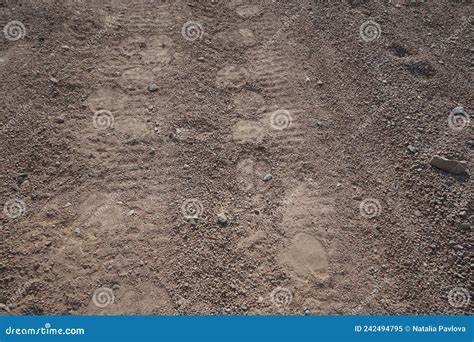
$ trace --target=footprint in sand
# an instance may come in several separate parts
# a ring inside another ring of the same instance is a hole
[[[286,268],[293,277],[306,282],[316,279],[325,279],[327,275],[328,261],[326,249],[318,239],[312,235],[304,233],[299,233],[294,236],[287,247],[280,254],[278,258],[280,264]]]
[[[223,68],[217,72],[216,82],[217,88],[229,88],[234,89],[243,87],[247,83],[249,78],[249,74],[247,70],[243,67],[238,66],[234,65],[230,65]]]
[[[283,227],[290,239],[284,250],[280,254],[278,258],[280,264],[287,269],[290,274],[297,279],[306,282],[314,280],[323,280],[327,278],[328,258],[327,251],[322,242],[325,239],[330,237],[330,233],[326,232],[332,215],[334,212],[334,206],[332,197],[315,184],[311,182],[301,184],[294,189],[287,198],[283,214]]]

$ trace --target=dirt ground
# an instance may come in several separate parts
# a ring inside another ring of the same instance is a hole
[[[0,117],[1,121],[0,314],[150,314],[313,315],[336,314],[472,314],[472,184],[469,173],[454,175],[429,165],[432,157],[438,155],[471,163],[473,140],[471,120],[474,103],[472,83],[474,15],[472,1],[307,1],[247,0],[222,1],[108,0],[100,1],[0,0]],[[452,109],[461,106],[464,111],[453,120]]]

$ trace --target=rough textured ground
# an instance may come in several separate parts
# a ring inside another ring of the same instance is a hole
[[[468,292],[472,291],[472,184],[469,175],[453,175],[428,165],[433,154],[470,162],[473,145],[471,124],[465,121],[460,130],[448,126],[450,110],[461,105],[468,114],[474,109],[472,48],[473,6],[468,2],[442,1],[408,5],[401,1],[141,1],[132,5],[127,1],[104,1],[98,3],[2,1],[0,7],[1,26],[15,20],[25,24],[26,37],[12,42],[0,35],[1,205],[6,208],[0,215],[0,299],[4,314],[465,314],[473,311]],[[381,26],[373,41],[365,41],[360,34],[360,26],[371,19]],[[198,31],[182,32],[183,24],[196,21]],[[155,82],[156,91],[147,89]]]

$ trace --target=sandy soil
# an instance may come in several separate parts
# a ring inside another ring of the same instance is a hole
[[[0,22],[5,29],[0,39],[1,198],[0,229],[0,313],[5,314],[307,314],[464,314],[472,312],[472,239],[472,183],[468,172],[457,176],[429,165],[433,155],[471,162],[473,143],[470,116],[474,108],[472,85],[474,8],[469,2],[437,1],[411,5],[400,1],[136,1],[66,2],[62,1],[1,1]],[[464,111],[453,118],[452,110],[460,105]]]

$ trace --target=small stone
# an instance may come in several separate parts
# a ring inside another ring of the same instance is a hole
[[[246,311],[248,311],[248,307],[246,305],[242,305],[241,308],[241,310]]]
[[[468,231],[472,230],[471,229],[471,224],[467,222],[465,222],[460,225],[461,229]]]
[[[272,180],[273,177],[272,174],[268,173],[269,174],[265,174],[263,178],[263,181],[267,182],[271,180]]]
[[[58,80],[56,78],[52,77],[51,76],[50,80],[52,83],[57,84],[58,82]]]
[[[55,117],[55,122],[60,124],[65,122],[65,120],[64,116],[60,115],[62,116],[60,116],[56,118]]]
[[[228,219],[226,216],[227,215],[225,215],[221,213],[222,214],[218,214],[218,222],[223,224],[227,223]]]
[[[456,250],[461,251],[465,248],[464,247],[458,244],[459,245],[455,245],[452,247]]]
[[[338,189],[342,188],[342,184],[341,183],[337,183],[336,186],[337,190]]]
[[[153,83],[148,86],[148,90],[151,92],[155,92],[156,91],[159,89],[157,84],[155,83]]]
[[[135,210],[130,210],[127,215],[130,216],[134,215],[135,214]]]
[[[198,57],[197,60],[201,62],[204,62],[205,60],[205,58],[203,57]]]
[[[414,212],[415,216],[419,217],[423,214],[418,210],[417,210]]]
[[[64,206],[64,208],[66,208],[72,205],[70,202],[67,202]]]
[[[75,231],[75,233],[79,235],[80,233],[81,235],[81,229],[80,228],[76,228]]]
[[[457,175],[461,174],[466,173],[467,169],[467,162],[465,161],[460,161],[452,159],[448,159],[443,157],[438,156],[434,156],[431,160],[430,163],[431,165],[450,173]]]
[[[407,150],[413,154],[414,154],[418,151],[417,150],[413,145],[408,145],[407,149],[409,149]]]
[[[316,84],[319,86],[322,86],[323,85],[323,81],[319,80],[318,80]]]
[[[451,112],[451,114],[456,115],[464,115],[466,114],[463,107],[462,106],[458,106],[454,108]]]

